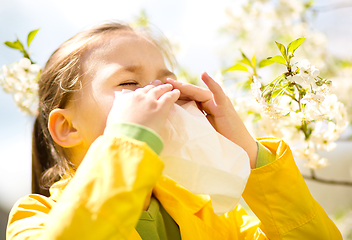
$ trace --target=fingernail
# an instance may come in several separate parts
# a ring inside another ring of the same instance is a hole
[[[165,79],[170,82],[175,82],[175,80],[170,78]]]
[[[208,73],[207,72],[203,72],[202,76],[203,75],[204,75],[208,77],[210,77]]]
[[[149,84],[155,85],[159,85],[163,83],[159,80],[154,80],[154,81]]]

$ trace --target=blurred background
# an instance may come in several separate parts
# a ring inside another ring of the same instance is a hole
[[[291,14],[300,14],[304,11],[295,7],[300,6],[308,7],[309,11],[306,15],[310,31],[319,34],[313,36],[316,45],[311,44],[313,49],[304,51],[306,59],[314,55],[322,68],[328,68],[337,62],[323,62],[320,55],[314,52],[323,49],[331,59],[342,59],[346,62],[352,61],[352,1],[338,1],[318,0],[314,2],[306,1],[264,1],[237,1],[223,0],[213,1],[183,0],[173,1],[151,0],[112,1],[102,0],[92,3],[85,1],[4,0],[0,0],[0,67],[17,61],[22,57],[19,52],[7,47],[2,43],[6,41],[16,41],[16,36],[25,43],[27,35],[31,30],[41,28],[30,47],[31,57],[37,64],[43,66],[50,55],[61,43],[88,26],[104,20],[115,19],[131,22],[139,18],[143,10],[150,22],[157,26],[170,40],[176,47],[176,56],[180,67],[176,73],[196,80],[203,71],[207,71],[211,76],[218,76],[219,71],[232,65],[239,54],[239,48],[249,51],[257,48],[269,38],[275,40],[282,36],[276,36],[270,28],[263,36],[259,34],[251,41],[239,32],[239,27],[246,27],[248,32],[255,29],[256,22],[250,19],[281,4],[289,7],[278,10],[283,16],[272,20],[266,24],[284,21],[286,10]],[[21,197],[30,193],[31,179],[31,135],[34,118],[24,114],[17,108],[11,95],[0,89],[0,169],[2,173],[0,177],[0,239],[5,239],[5,232],[7,217],[12,206]],[[313,196],[318,200],[330,216],[335,219],[347,239],[351,239],[352,213],[352,186],[325,184],[307,180]],[[337,148],[328,153],[320,153],[329,160],[330,165],[321,170],[317,171],[317,175],[332,179],[352,181],[352,143],[348,132],[337,143]],[[301,37],[300,32],[292,29],[291,36],[281,40],[286,44],[296,38]],[[246,12],[243,7],[253,2],[257,2],[256,8],[259,12]],[[306,175],[310,170],[303,167],[303,162],[296,162]],[[267,48],[271,52],[261,53],[263,57],[272,56],[277,53]],[[352,82],[352,75],[345,77]]]

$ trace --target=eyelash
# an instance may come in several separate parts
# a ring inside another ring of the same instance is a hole
[[[128,82],[119,84],[121,86],[135,85],[139,84],[136,82]]]

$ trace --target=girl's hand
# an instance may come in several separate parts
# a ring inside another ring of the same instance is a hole
[[[230,100],[223,91],[220,85],[213,80],[207,73],[203,73],[201,77],[204,83],[208,86],[209,90],[185,83],[178,82],[171,79],[167,79],[166,82],[172,84],[175,89],[179,89],[181,93],[180,99],[196,101],[199,108],[205,112],[208,120],[216,130],[218,132],[244,149],[247,153],[250,159],[251,167],[255,169],[257,154],[257,145],[253,137],[249,133],[242,121],[235,110]]]
[[[180,95],[180,91],[177,89],[173,89],[172,84],[164,84],[160,81],[156,79],[153,83],[142,88],[137,89],[133,92],[129,93],[122,98],[116,99],[115,100],[107,120],[107,125],[119,122],[127,122],[139,124],[149,128],[153,130],[159,134],[165,124],[170,108],[178,99]]]

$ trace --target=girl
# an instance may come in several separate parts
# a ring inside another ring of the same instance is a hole
[[[204,72],[201,77],[210,90],[174,81],[175,75],[166,68],[163,56],[164,48],[148,35],[123,24],[112,22],[79,33],[59,47],[49,59],[41,75],[39,113],[35,123],[33,137],[33,193],[19,200],[10,213],[6,239],[195,239],[343,239],[334,224],[311,195],[295,164],[290,149],[283,141],[271,138],[262,139],[257,143],[250,135],[236,113],[231,103],[217,83]],[[208,120],[218,132],[244,149],[249,156],[252,172],[243,196],[260,221],[248,216],[240,206],[220,217],[214,214],[209,197],[202,195],[194,195],[170,179],[162,175],[163,164],[157,155],[162,151],[163,143],[159,135],[171,107],[179,98],[197,101],[200,109],[206,112]],[[114,93],[123,89],[135,90],[129,102],[122,104],[114,104]],[[50,186],[50,194],[40,187],[43,172],[43,180]]]

